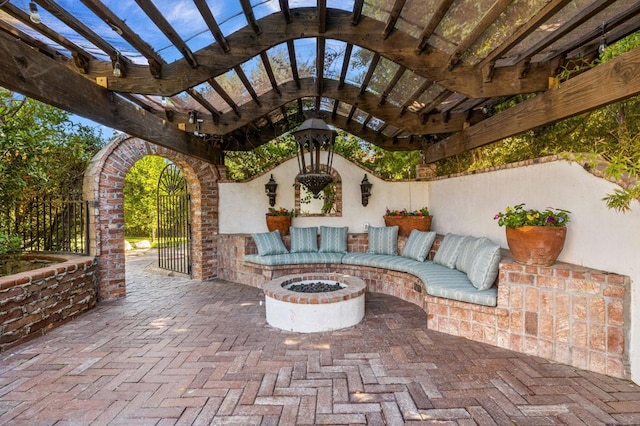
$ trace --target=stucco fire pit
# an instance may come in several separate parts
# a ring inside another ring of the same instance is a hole
[[[338,274],[316,273],[318,274],[301,274],[284,276],[266,283],[264,287],[266,314],[267,321],[271,326],[284,330],[303,333],[322,332],[335,330],[350,327],[359,323],[364,318],[364,298],[366,286],[363,280],[353,276]],[[308,293],[291,291],[286,287],[296,284],[304,284],[324,281],[329,284],[340,283],[342,288],[335,291],[316,293]]]

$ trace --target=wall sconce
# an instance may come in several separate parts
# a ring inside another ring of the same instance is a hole
[[[373,185],[368,181],[368,178],[366,173],[360,185],[361,189],[361,193],[362,199],[361,201],[363,206],[367,206],[368,204],[369,198],[371,195],[371,190]]]
[[[276,194],[277,184],[274,179],[272,174],[267,184],[265,184],[265,192],[269,199],[269,204],[271,207],[275,206],[276,202]]]

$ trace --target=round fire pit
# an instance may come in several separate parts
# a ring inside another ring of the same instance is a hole
[[[267,322],[272,326],[284,330],[305,333],[330,331],[350,327],[359,323],[364,318],[364,295],[367,287],[362,279],[353,276],[331,273],[311,273],[284,276],[266,283],[264,287],[266,315]],[[293,291],[288,287],[301,287],[300,291]]]

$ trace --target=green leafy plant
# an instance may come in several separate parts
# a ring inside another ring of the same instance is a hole
[[[22,249],[22,240],[19,236],[13,235],[9,235],[0,233],[0,255],[7,254],[16,254],[21,253]]]
[[[570,220],[569,216],[570,211],[548,207],[546,210],[542,211],[532,209],[524,210],[524,203],[511,207],[507,207],[504,212],[499,212],[494,216],[494,220],[498,220],[498,225],[513,228],[524,226],[545,226],[564,227]]]
[[[270,207],[268,211],[267,215],[274,216],[289,216],[294,217],[295,215],[295,211],[293,210],[289,210],[283,207],[278,208]]]
[[[429,211],[427,207],[423,207],[423,208],[416,210],[412,211],[408,211],[406,208],[401,210],[391,210],[387,208],[386,211],[386,216],[402,216],[400,217],[407,216],[429,216]]]

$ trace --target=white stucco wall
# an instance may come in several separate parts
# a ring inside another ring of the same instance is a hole
[[[565,247],[558,260],[625,275],[631,276],[631,334],[630,338],[631,378],[640,384],[640,253],[640,205],[634,201],[631,212],[619,213],[608,209],[601,199],[618,187],[585,171],[579,164],[562,161],[549,162],[427,182],[386,182],[367,173],[372,184],[372,196],[367,207],[361,207],[360,186],[365,170],[337,155],[333,167],[341,174],[343,185],[343,217],[312,218],[299,217],[294,219],[294,226],[349,226],[350,232],[362,232],[364,223],[382,227],[385,208],[406,208],[413,210],[427,205],[434,217],[432,229],[443,235],[448,232],[488,237],[506,248],[505,232],[492,217],[507,206],[525,203],[528,208],[543,209],[548,206],[572,211]],[[294,189],[292,185],[297,171],[297,163],[294,157],[266,174],[246,183],[223,183],[219,184],[220,198],[220,233],[249,233],[266,231],[264,214],[268,209],[268,200],[264,192],[264,185],[272,173],[278,185],[276,206],[294,207]]]
[[[429,206],[434,218],[432,228],[442,234],[449,232],[488,237],[507,248],[504,228],[498,226],[493,216],[507,206],[525,203],[528,208],[543,209],[547,207],[563,208],[572,212],[571,221],[568,226],[567,239],[559,260],[588,267],[630,276],[632,281],[631,288],[631,337],[630,341],[631,373],[633,381],[640,384],[640,290],[637,285],[640,281],[640,205],[634,201],[631,212],[621,213],[608,209],[602,198],[618,187],[585,171],[579,164],[563,161],[557,161],[533,165],[434,181],[429,186]]]
[[[336,154],[333,161],[333,168],[340,174],[342,181],[342,217],[297,217],[293,219],[293,226],[348,226],[350,232],[364,232],[364,224],[368,223],[372,226],[383,226],[384,222],[382,218],[387,207],[394,209],[406,208],[414,211],[428,204],[428,182],[388,182],[378,178],[351,162]],[[241,183],[220,183],[219,229],[221,234],[234,233],[251,233],[267,231],[264,215],[268,210],[269,206],[264,187],[272,174],[278,185],[277,190],[276,207],[283,207],[293,210],[295,198],[293,183],[298,170],[296,157],[284,162],[269,172],[250,181]],[[373,184],[372,191],[368,206],[362,207],[360,184],[366,172],[369,182]]]

